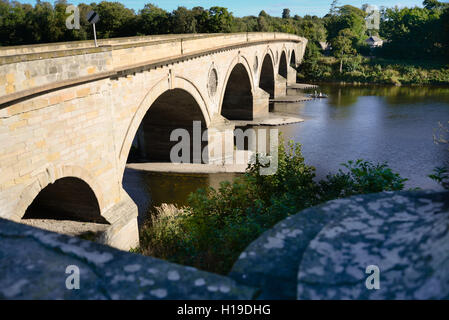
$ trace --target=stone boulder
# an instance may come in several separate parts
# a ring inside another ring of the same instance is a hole
[[[230,276],[238,281],[261,289],[259,299],[449,299],[449,193],[420,192],[386,192],[335,200],[303,211],[282,221],[255,241],[243,252],[231,271]],[[372,283],[373,266],[378,270],[379,289],[373,288],[366,282]]]

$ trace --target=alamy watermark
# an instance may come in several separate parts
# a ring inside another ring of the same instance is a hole
[[[373,5],[367,5],[364,7],[364,11],[368,14],[365,18],[367,30],[379,30],[380,28],[380,12],[377,6]]]
[[[66,267],[65,273],[70,275],[66,278],[65,284],[66,286],[66,289],[71,290],[79,290],[80,288],[80,270],[78,266],[74,265],[70,265]]]
[[[380,268],[376,265],[370,265],[366,267],[365,273],[370,275],[366,278],[365,285],[368,290],[379,290],[380,288]]]
[[[66,14],[70,14],[69,15],[66,19],[65,24],[66,22],[66,27],[71,30],[74,29],[80,29],[80,11],[78,6],[72,5],[68,5],[66,8]]]

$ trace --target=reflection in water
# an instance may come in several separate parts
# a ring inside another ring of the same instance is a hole
[[[148,213],[150,213],[154,207],[159,206],[163,203],[170,203],[175,204],[180,207],[187,205],[187,200],[190,193],[200,188],[205,188],[209,186],[218,189],[221,181],[231,181],[239,175],[231,173],[203,174],[186,174],[164,173],[154,173],[146,172],[130,169],[126,169],[123,181],[124,188],[138,206],[139,214],[139,223],[142,223]]]
[[[449,88],[440,86],[426,86],[422,87],[412,86],[403,87],[389,86],[349,86],[321,85],[320,90],[324,93],[329,94],[329,103],[335,106],[350,106],[356,103],[361,96],[371,96],[384,97],[387,103],[391,105],[410,104],[431,101],[449,103]]]
[[[417,187],[428,189],[442,189],[439,185],[426,176],[437,166],[442,164],[449,155],[443,146],[435,145],[433,141],[433,133],[439,122],[447,122],[449,118],[449,88],[441,87],[432,87],[340,86],[323,85],[319,90],[329,95],[329,99],[319,99],[287,107],[306,121],[300,123],[277,127],[283,133],[286,140],[292,139],[303,144],[303,154],[307,163],[316,167],[318,179],[331,172],[336,172],[340,167],[340,163],[360,158],[376,162],[386,162],[396,171],[409,180],[406,184],[407,188]],[[141,213],[148,211],[150,195],[155,206],[165,202],[185,205],[188,194],[198,188],[210,185],[217,187],[220,181],[233,179],[236,175],[222,174],[197,175],[151,174],[129,170],[125,170],[124,187],[138,205]]]

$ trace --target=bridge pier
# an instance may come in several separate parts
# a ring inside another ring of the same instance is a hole
[[[253,94],[253,119],[267,117],[269,112],[269,104],[270,94],[258,87],[254,89],[256,90]]]
[[[294,84],[296,83],[297,77],[297,70],[291,66],[288,66],[287,83],[287,85]],[[287,89],[287,93],[288,95],[288,91]]]
[[[211,164],[215,164],[232,163],[234,155],[234,133],[235,125],[223,117],[218,115],[216,115],[212,120],[207,129],[208,137],[208,159],[207,163]]]
[[[287,92],[287,79],[282,76],[278,74],[276,74],[275,79],[275,85],[274,96],[275,98],[282,97],[286,96]]]
[[[125,191],[121,189],[122,197],[122,201],[110,208],[103,216],[109,223],[110,225],[100,236],[98,240],[100,243],[123,250],[127,250],[138,247],[139,243],[139,236],[137,220],[138,212],[137,206]]]

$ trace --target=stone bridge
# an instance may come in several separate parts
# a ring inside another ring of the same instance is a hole
[[[230,155],[213,149],[214,137],[210,136],[211,129],[223,135],[234,127],[232,120],[252,119],[267,116],[269,112],[269,99],[286,95],[287,83],[296,83],[296,69],[303,57],[307,40],[298,36],[279,33],[241,33],[237,34],[182,35],[152,36],[100,40],[98,48],[88,41],[0,48],[0,217],[16,221],[29,217],[45,218],[48,214],[55,218],[110,224],[101,241],[125,250],[138,244],[137,208],[122,187],[125,166],[133,146],[137,146],[139,155],[151,161],[168,161],[171,147],[177,142],[170,141],[170,132],[176,128],[184,128],[192,133],[192,122],[199,120],[206,135],[206,158],[202,162],[217,162]]]

